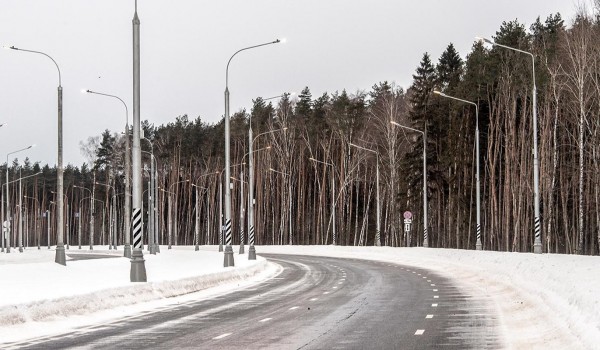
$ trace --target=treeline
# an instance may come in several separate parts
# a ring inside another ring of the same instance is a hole
[[[379,165],[381,210],[381,244],[393,246],[407,245],[402,214],[408,210],[414,214],[410,245],[423,244],[423,135],[392,125],[391,121],[422,131],[427,135],[427,184],[429,245],[434,247],[474,249],[476,240],[475,219],[475,108],[433,94],[434,89],[478,104],[479,111],[481,179],[482,239],[484,250],[533,251],[534,228],[532,102],[532,60],[528,55],[476,42],[464,61],[450,43],[435,64],[426,52],[413,75],[413,84],[406,90],[384,81],[376,84],[369,91],[325,93],[315,97],[307,87],[296,97],[285,95],[275,103],[256,98],[250,111],[242,110],[231,117],[232,209],[234,244],[239,244],[240,211],[244,205],[243,218],[247,219],[247,183],[240,199],[240,181],[248,181],[248,129],[251,124],[255,140],[255,208],[256,244],[332,244],[335,225],[336,245],[373,245],[376,237],[376,170]],[[600,232],[600,21],[582,11],[568,28],[559,14],[551,15],[544,21],[538,20],[528,29],[517,21],[504,22],[494,36],[494,42],[534,53],[537,99],[541,200],[542,239],[544,252],[598,254]],[[158,204],[160,244],[187,244],[194,244],[196,227],[200,228],[199,244],[219,244],[219,184],[224,166],[224,122],[212,125],[183,116],[166,125],[156,126],[143,122],[146,140],[141,142],[145,152],[153,151],[157,161],[160,188]],[[82,213],[84,243],[88,243],[90,205],[88,192],[72,185],[88,188],[101,203],[95,204],[95,224],[96,240],[115,230],[122,245],[123,219],[123,135],[107,131],[81,145],[93,166],[66,169],[65,186],[70,209],[68,230],[72,246],[78,234],[74,213]],[[48,209],[56,171],[47,167],[24,188],[28,198],[23,206],[36,214]],[[30,215],[27,227],[45,228],[34,220],[40,215]],[[112,199],[109,185],[117,191],[116,210],[111,211]],[[11,205],[15,204],[18,186],[10,185]],[[37,166],[24,165],[23,174],[36,172]],[[9,168],[11,178],[18,177],[15,163]],[[150,168],[148,153],[143,154],[146,169]],[[144,182],[148,181],[149,171],[144,171]],[[376,151],[371,153],[353,145]]]

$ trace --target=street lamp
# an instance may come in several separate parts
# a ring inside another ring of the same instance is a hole
[[[239,254],[244,254],[244,206],[243,195],[244,183],[248,184],[246,181],[242,180],[244,176],[243,175],[243,170],[241,170],[240,173],[240,178],[238,179],[232,176],[231,179],[240,182],[240,191],[239,189],[240,197],[240,241]]]
[[[173,200],[169,200],[168,213],[168,249],[172,249],[172,225],[173,227],[172,220],[172,204]],[[174,183],[169,186],[169,190],[164,190],[162,191],[170,194],[174,194],[175,193],[171,192],[171,188],[175,185],[180,183],[189,182],[189,178],[185,180],[179,181]]]
[[[153,152],[153,145],[152,141],[145,137],[142,138],[150,144],[151,149],[150,153],[151,159],[151,166],[150,187],[150,196],[152,199],[149,204],[149,211],[151,220],[149,220],[149,227],[150,227],[148,236],[149,238],[148,243],[149,247],[148,249],[150,253],[154,255],[158,252],[160,252],[160,248],[158,242],[158,218],[156,205],[158,197],[158,192],[156,183],[157,181],[157,172],[158,168],[156,159]],[[148,152],[142,151],[146,154]]]
[[[291,175],[287,173],[276,170],[272,168],[268,169],[272,172],[283,175],[283,176],[288,178],[288,193],[289,207],[288,211],[289,221],[289,245],[292,245],[292,239],[293,235],[292,228],[292,197],[291,199],[292,193],[292,186]]]
[[[113,247],[116,251],[117,249],[117,227],[116,208],[117,204],[116,199],[116,190],[114,186],[97,182],[94,183],[97,185],[103,186],[107,187],[113,191],[113,206],[114,210],[111,210],[111,213],[115,213],[112,224],[113,230],[112,228],[113,235],[112,239],[113,243]],[[111,240],[109,237],[109,251],[111,248]]]
[[[239,53],[243,51],[268,45],[274,44],[282,42],[278,39],[274,41],[243,48],[235,52],[229,59],[226,68],[226,86],[224,94],[225,100],[225,114],[224,118],[225,130],[225,177],[229,182],[230,174],[230,138],[229,105],[228,73],[229,64],[234,57]],[[234,266],[233,250],[231,246],[232,242],[231,227],[231,193],[230,186],[226,186],[225,193],[225,220],[226,246],[224,256],[224,267]]]
[[[475,131],[476,149],[476,217],[477,221],[476,225],[476,234],[477,238],[476,245],[476,250],[482,250],[481,233],[481,227],[480,190],[480,146],[479,141],[478,110],[478,106],[476,103],[462,99],[447,95],[446,94],[436,90],[433,90],[434,94],[447,98],[473,105],[475,107],[476,115],[476,127]]]
[[[6,253],[10,253],[10,246],[11,248],[10,239],[10,231],[11,227],[10,222],[10,206],[9,183],[9,156],[16,153],[27,150],[35,146],[36,145],[30,145],[30,146],[8,153],[6,159],[6,199],[7,206],[6,210],[7,234],[6,242],[7,240],[6,249],[7,247]]]
[[[533,138],[533,162],[534,170],[533,168],[534,178],[534,228],[535,232],[534,249],[535,254],[542,254],[541,229],[540,204],[539,166],[538,151],[537,128],[537,94],[535,72],[535,56],[530,52],[500,44],[485,38],[476,37],[476,40],[517,52],[529,55],[532,60],[532,78],[533,82],[532,93],[533,97],[532,102],[533,106],[532,110]]]
[[[90,201],[90,227],[89,238],[90,250],[93,250],[93,245],[94,225],[94,217],[93,213],[94,209],[94,194],[90,189],[83,187],[75,185],[73,185],[73,187],[78,188],[89,191],[91,200]]]
[[[198,200],[198,189],[206,190],[208,195],[208,188],[203,187],[192,183],[191,186],[196,187],[196,229],[195,233],[196,237],[195,250],[199,252],[199,223]],[[211,172],[198,177],[198,179],[200,179],[207,176],[214,175],[219,175],[219,172]],[[208,217],[208,213],[207,215],[207,236],[210,231],[210,227]],[[206,199],[207,207],[206,212],[209,213],[209,199],[207,194],[207,201]]]
[[[23,195],[22,192],[22,186],[21,184],[23,179],[34,177],[42,173],[42,171],[40,171],[34,174],[22,177],[18,179],[11,181],[14,182],[19,181],[19,205],[18,203],[19,211],[19,237],[18,235],[19,243],[18,241],[19,248],[19,252],[23,253],[23,233],[22,202]]]
[[[380,234],[381,230],[380,223],[381,214],[380,207],[380,201],[379,178],[379,154],[377,151],[373,150],[351,143],[349,145],[375,154],[376,156],[376,193],[377,199],[376,203],[377,207],[376,209],[377,215],[377,224],[375,242],[375,246],[381,246]]]
[[[220,198],[219,219],[220,232],[219,239],[219,252],[223,252],[223,238],[225,227],[223,224],[223,193],[222,189],[225,179],[221,177],[225,174],[225,166],[219,173],[219,200]],[[244,162],[230,166],[231,168],[244,165],[247,163]],[[228,182],[229,186],[231,184]]]
[[[117,96],[99,92],[96,92],[88,89],[86,90],[82,90],[82,92],[113,98],[119,100],[123,105],[125,109],[125,175],[125,183],[124,224],[125,229],[124,238],[124,257],[131,258],[130,233],[131,235],[130,226],[131,204],[131,190],[130,186],[131,168],[131,158],[129,138],[128,113],[128,108],[125,102]]]
[[[428,230],[427,199],[427,179],[426,146],[426,136],[425,132],[406,126],[400,124],[393,121],[391,121],[391,124],[397,126],[413,131],[417,132],[422,134],[423,140],[423,204],[424,226],[424,236],[423,247],[429,247]]]
[[[38,219],[37,212],[34,211],[35,225],[37,233],[37,237],[38,249],[39,251],[41,249],[40,244],[40,232],[37,225]],[[37,204],[36,208],[40,209],[39,202],[37,199],[37,198],[27,196],[23,196],[23,198],[30,199],[34,199]]]
[[[57,180],[57,192],[61,194],[63,193],[63,146],[62,113],[62,93],[61,74],[59,66],[53,58],[47,54],[39,51],[28,50],[15,47],[11,45],[10,49],[20,51],[39,54],[46,56],[54,63],[58,71],[58,138]],[[63,240],[63,231],[64,215],[63,200],[62,196],[58,196],[58,218],[57,243],[55,259],[56,263],[66,266],[66,259]]]
[[[132,211],[133,247],[130,272],[130,282],[146,282],[147,278],[145,264],[143,257],[143,250],[142,199],[142,181],[140,135],[140,23],[137,11],[137,0],[136,0],[134,16],[132,21],[133,33],[133,134],[132,157],[132,176],[133,188],[132,195],[133,199]]]
[[[331,213],[332,219],[332,226],[333,230],[332,235],[333,239],[332,240],[333,245],[336,245],[336,233],[335,212],[335,201],[336,197],[335,190],[335,166],[331,163],[324,162],[313,158],[312,157],[308,159],[314,162],[323,164],[332,167],[332,194],[331,198],[332,214]]]
[[[191,186],[196,188],[195,213],[195,251],[199,251],[199,233],[200,227],[199,229],[200,217],[198,205],[199,197],[198,189],[208,191],[208,188],[200,186],[197,185],[192,183]],[[209,229],[209,225],[208,216],[207,218],[207,234],[208,236]],[[208,214],[208,208],[209,204],[208,197],[207,195],[206,205],[207,203],[207,208],[206,210]]]
[[[248,154],[249,164],[249,189],[248,222],[249,230],[248,228],[249,242],[249,249],[248,260],[256,260],[256,253],[254,243],[254,239],[255,235],[254,228],[254,166],[253,145],[255,140],[260,136],[281,131],[287,130],[287,127],[282,128],[265,132],[259,134],[253,138],[252,136],[252,132],[251,119],[249,125],[249,150]],[[282,96],[272,97],[275,98]]]

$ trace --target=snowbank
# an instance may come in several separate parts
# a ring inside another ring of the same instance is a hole
[[[0,326],[14,325],[32,321],[36,322],[56,320],[68,316],[83,315],[114,308],[182,295],[233,282],[241,281],[262,273],[273,273],[273,267],[263,258],[259,257],[254,261],[250,261],[245,257],[235,256],[236,267],[223,268],[223,254],[216,251],[196,251],[179,247],[173,250],[163,249],[159,255],[144,254],[148,283],[133,283],[129,282],[130,260],[122,257],[122,251],[111,251],[99,250],[91,251],[70,249],[66,254],[104,254],[111,257],[100,259],[71,261],[67,259],[67,267],[54,263],[54,250],[45,250],[29,249],[24,253],[2,254],[0,258],[0,275],[4,281],[0,301]]]

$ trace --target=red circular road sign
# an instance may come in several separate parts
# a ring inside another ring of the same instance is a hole
[[[409,211],[405,211],[403,215],[405,219],[411,219],[412,217],[412,213]]]

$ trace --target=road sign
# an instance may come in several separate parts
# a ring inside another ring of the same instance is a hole
[[[412,220],[409,218],[405,218],[404,221],[404,226],[405,224],[404,228],[406,232],[409,232],[411,230]]]
[[[412,219],[412,213],[409,211],[405,211],[403,215],[404,217],[404,219]]]

